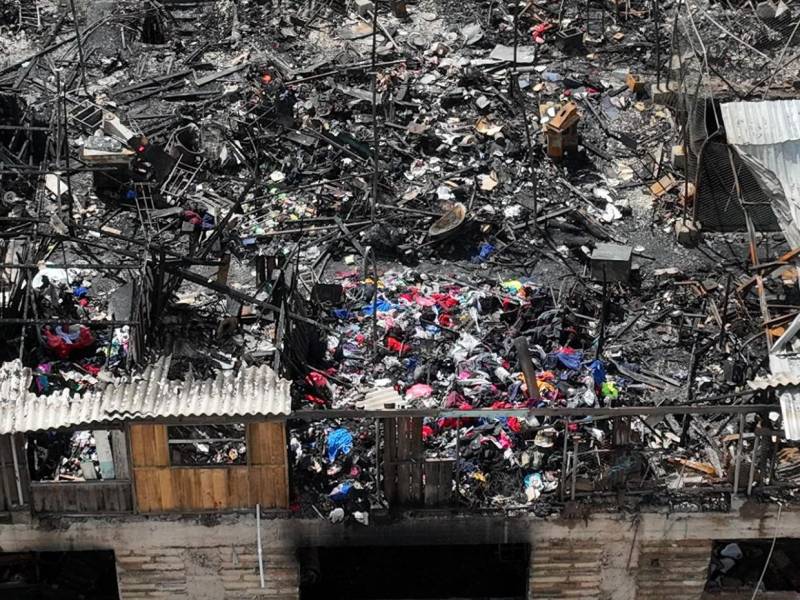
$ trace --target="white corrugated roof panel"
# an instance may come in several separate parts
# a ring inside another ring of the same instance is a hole
[[[777,101],[749,102],[736,102],[724,103],[720,105],[728,143],[736,145],[760,145],[777,144],[800,140],[800,100],[779,100]]]
[[[171,358],[166,357],[148,366],[143,373],[117,384],[102,384],[80,396],[70,394],[68,390],[62,390],[48,396],[41,396],[29,391],[33,375],[31,370],[14,361],[0,366],[0,433],[32,431],[78,426],[111,421],[184,417],[287,416],[291,411],[290,382],[280,377],[267,365],[241,368],[237,372],[221,371],[215,379],[197,380],[189,375],[186,380],[167,380]]]

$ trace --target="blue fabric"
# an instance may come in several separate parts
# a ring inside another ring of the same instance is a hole
[[[330,492],[329,497],[332,501],[336,502],[340,502],[346,500],[349,494],[353,487],[352,482],[348,481],[339,484]]]
[[[213,215],[209,213],[205,213],[202,218],[201,227],[204,230],[209,230],[214,228],[215,223],[215,219]]]
[[[603,361],[596,359],[590,365],[595,385],[599,387],[605,382],[606,376],[606,370]]]
[[[559,362],[565,367],[572,370],[577,371],[580,369],[582,358],[582,353],[577,351],[572,353],[562,352],[556,352],[555,355]]]
[[[347,309],[341,308],[336,309],[332,309],[332,315],[339,319],[349,319],[353,317],[353,313]]]
[[[380,299],[375,302],[375,307],[379,313],[382,312],[387,312],[392,310],[393,306],[390,302],[385,299]],[[373,303],[370,302],[368,305],[364,306],[361,310],[362,314],[369,316],[373,314]]]
[[[477,254],[470,261],[475,264],[479,264],[485,262],[494,251],[496,246],[488,243],[483,243],[480,247]]]
[[[74,296],[80,298],[88,295],[88,288],[81,286],[80,287],[76,287],[73,291]]]
[[[333,462],[339,453],[348,454],[352,451],[353,446],[351,433],[347,430],[343,428],[339,428],[330,432],[327,437],[327,456],[329,462]]]

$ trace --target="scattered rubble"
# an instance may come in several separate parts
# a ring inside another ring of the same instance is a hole
[[[736,3],[487,3],[349,3],[232,1],[79,3],[76,13],[57,1],[37,2],[36,17],[0,11],[4,54],[0,62],[0,251],[0,329],[3,361],[19,359],[36,370],[35,390],[43,395],[67,388],[77,393],[132,372],[162,354],[173,355],[172,378],[213,378],[217,371],[268,362],[294,382],[289,446],[297,508],[330,520],[368,523],[371,509],[386,505],[380,419],[419,417],[422,461],[451,461],[455,476],[440,486],[462,506],[557,512],[571,501],[635,508],[664,504],[688,510],[714,509],[743,488],[789,499],[797,470],[796,448],[787,442],[769,468],[760,435],[785,428],[780,411],[734,412],[748,403],[774,403],[774,386],[747,387],[769,373],[768,351],[798,314],[796,254],[779,232],[747,227],[705,227],[699,216],[708,202],[700,148],[720,132],[718,101],[797,95],[789,71],[774,69],[795,42],[785,11],[760,4],[756,14],[737,12]],[[56,465],[43,453],[41,478],[85,477],[94,461],[89,437],[41,439],[68,462]],[[246,459],[246,443],[223,431],[212,444],[186,431],[185,464],[238,464]],[[645,408],[619,417],[595,410]],[[727,186],[728,202],[749,206]],[[708,131],[693,129],[698,110]]]

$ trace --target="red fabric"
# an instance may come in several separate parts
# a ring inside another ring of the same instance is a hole
[[[390,350],[401,354],[410,352],[412,349],[410,345],[401,342],[393,337],[389,336],[386,340],[386,344],[389,349]]]
[[[64,359],[68,358],[73,351],[86,348],[94,343],[94,338],[90,330],[84,326],[79,326],[79,336],[73,343],[69,343],[52,331],[50,327],[45,327],[43,331],[47,347],[55,353],[59,358]]]
[[[327,387],[328,382],[327,378],[322,374],[315,371],[311,371],[306,377],[306,383],[311,386],[320,389]]]
[[[536,43],[541,44],[545,41],[543,34],[553,28],[553,24],[546,22],[535,25],[531,31],[533,39]]]
[[[447,309],[453,308],[459,305],[458,300],[454,298],[447,294],[441,293],[436,293],[432,295],[432,297],[440,307]]]
[[[326,405],[325,400],[313,394],[305,394],[304,397],[305,400],[313,404],[316,404],[322,406]]]
[[[93,376],[95,376],[101,371],[101,367],[99,366],[94,365],[90,364],[85,364],[87,365],[82,365],[82,368],[87,371],[87,372]]]

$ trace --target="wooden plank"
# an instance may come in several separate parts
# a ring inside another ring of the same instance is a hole
[[[130,478],[130,464],[127,447],[127,442],[125,432],[120,430],[111,430],[111,443],[116,479],[123,480]]]
[[[169,465],[169,456],[167,440],[166,426],[158,424],[141,424],[130,426],[131,438],[131,449],[134,467],[152,467]]]
[[[250,464],[258,464],[281,465],[285,464],[287,451],[286,444],[285,421],[271,421],[252,423],[248,426],[248,451],[250,455]]]
[[[143,513],[150,512],[158,512],[161,508],[161,504],[160,499],[156,500],[153,488],[156,478],[156,474],[152,468],[134,468],[134,475],[136,494],[136,502],[138,510]],[[140,435],[133,433],[133,427],[131,427],[132,437],[132,443],[134,435]]]
[[[397,483],[396,502],[402,505],[408,505],[411,501],[412,496],[411,483],[411,465],[406,462],[397,464]]]
[[[264,508],[288,508],[288,490],[286,486],[285,469],[281,466],[258,465],[250,467],[251,505],[259,504]]]
[[[174,492],[171,470],[167,468],[152,467],[134,468],[137,505],[140,512],[166,512],[176,509],[176,498]]]
[[[287,473],[285,466],[274,466],[272,469],[272,480],[274,488],[274,508],[289,508],[289,491]]]
[[[212,470],[211,486],[213,507],[217,509],[227,508],[231,508],[231,499],[228,493],[229,488],[228,483],[230,469],[216,469]]]
[[[397,484],[396,451],[397,447],[396,440],[397,436],[396,431],[397,423],[397,419],[389,418],[381,419],[383,426],[383,438],[384,446],[382,455],[383,459],[383,475],[384,479],[383,484],[384,495],[387,501],[391,504],[396,500],[397,494]]]
[[[227,482],[228,488],[227,494],[230,507],[248,507],[256,503],[251,503],[249,471],[250,467],[241,466],[239,467],[232,467],[228,469],[228,478]]]
[[[20,484],[22,491],[22,501],[23,505],[29,504],[30,498],[30,476],[27,464],[26,439],[24,433],[15,433],[12,437],[16,445],[16,453],[18,464]],[[14,494],[12,504],[19,505],[19,499],[16,488],[16,478],[13,464],[10,472],[12,485],[11,489]]]
[[[251,493],[250,502],[251,507],[257,504],[267,507],[267,500],[269,491],[266,488],[266,476],[264,473],[265,466],[261,465],[254,465],[248,468],[248,475],[250,482],[250,489]]]
[[[270,434],[267,422],[251,423],[248,427],[248,449],[249,459],[251,464],[268,464],[270,457],[269,436]]]
[[[13,455],[11,451],[11,446],[14,442],[13,434],[0,435],[0,510],[10,510],[14,507],[19,505],[19,499],[15,471],[13,464]]]
[[[397,422],[398,427],[397,440],[397,457],[398,461],[404,461],[412,457],[411,433],[410,429],[411,425],[411,418],[400,418]]]
[[[102,482],[35,482],[31,487],[31,502],[35,513],[123,513],[132,511],[130,487],[130,481],[109,481]]]
[[[409,466],[409,475],[410,479],[409,490],[409,502],[414,505],[421,504],[423,499],[422,480],[422,463],[411,463]]]
[[[439,477],[440,473],[435,462],[431,461],[427,461],[423,464],[424,480],[424,505],[427,507],[437,506],[439,501],[438,492],[440,484]]]
[[[176,508],[184,510],[202,508],[202,499],[199,488],[199,474],[197,469],[193,468],[180,468],[172,470],[173,482],[177,479],[178,483],[176,486]]]
[[[424,450],[422,439],[422,435],[423,419],[420,417],[413,417],[409,426],[410,430],[409,435],[410,439],[411,457],[414,460],[421,462],[423,458]]]
[[[143,438],[145,431],[144,426],[140,425],[130,425],[128,428],[130,438],[131,456],[131,462],[134,468],[139,467],[148,466],[145,458],[143,455]]]
[[[1,458],[0,460],[0,511],[6,511],[11,509],[12,503],[12,498],[10,472],[11,468],[3,463]],[[0,446],[2,446],[4,441],[3,436],[0,436]]]
[[[152,425],[153,431],[153,445],[154,449],[153,466],[169,466],[169,451],[166,425]]]
[[[268,464],[276,466],[282,466],[286,461],[287,452],[285,432],[285,423],[277,421],[267,422],[269,448],[268,459]]]

